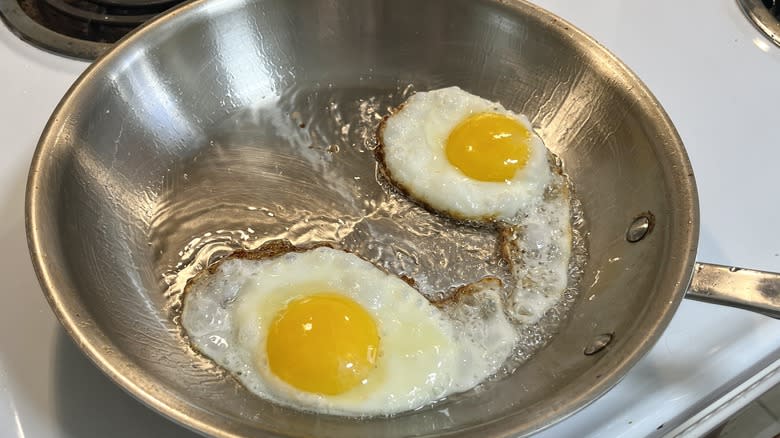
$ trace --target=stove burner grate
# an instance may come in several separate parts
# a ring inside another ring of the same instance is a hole
[[[23,39],[43,49],[75,58],[91,60],[96,58],[122,37],[148,20],[182,2],[184,0],[0,0],[0,15],[12,30]]]
[[[780,20],[780,0],[762,0],[762,2],[765,6],[776,19]]]
[[[737,0],[737,1],[745,15],[752,21],[755,27],[776,44],[780,47],[780,0]]]

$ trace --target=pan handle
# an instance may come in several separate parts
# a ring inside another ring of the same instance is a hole
[[[745,309],[760,313],[780,320],[780,274],[725,266],[703,263],[696,263],[692,280],[685,297],[691,299]]]

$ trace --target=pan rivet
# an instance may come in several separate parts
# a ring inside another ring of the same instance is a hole
[[[650,233],[654,227],[655,219],[651,212],[645,212],[636,217],[629,227],[626,233],[626,239],[630,242],[634,243],[640,241]]]
[[[596,336],[590,344],[584,350],[584,354],[589,356],[597,353],[601,351],[612,341],[614,337],[614,333],[607,333]]]

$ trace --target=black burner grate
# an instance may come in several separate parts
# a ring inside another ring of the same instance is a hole
[[[736,0],[746,17],[750,19],[754,26],[764,34],[768,38],[780,47],[780,0]]]
[[[761,0],[764,5],[776,19],[780,20],[780,1],[772,0]]]
[[[45,49],[69,56],[86,59],[93,59],[109,48],[111,44],[145,22],[185,0],[0,0],[0,13],[10,28],[24,39]]]

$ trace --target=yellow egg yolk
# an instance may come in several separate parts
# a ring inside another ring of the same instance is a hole
[[[516,120],[504,115],[493,113],[480,113],[470,116],[461,122],[453,129],[448,138],[445,146],[447,159],[465,175],[475,180],[490,182],[501,182],[513,179],[518,169],[522,168],[528,160],[530,155],[529,143],[530,137],[530,131]]]
[[[375,367],[379,344],[379,336],[375,320],[360,304],[345,296],[333,293],[320,293],[291,300],[276,316],[270,327],[266,343],[266,350],[269,367],[274,374],[289,384],[304,391],[329,395],[341,394],[365,382],[371,370]]]

